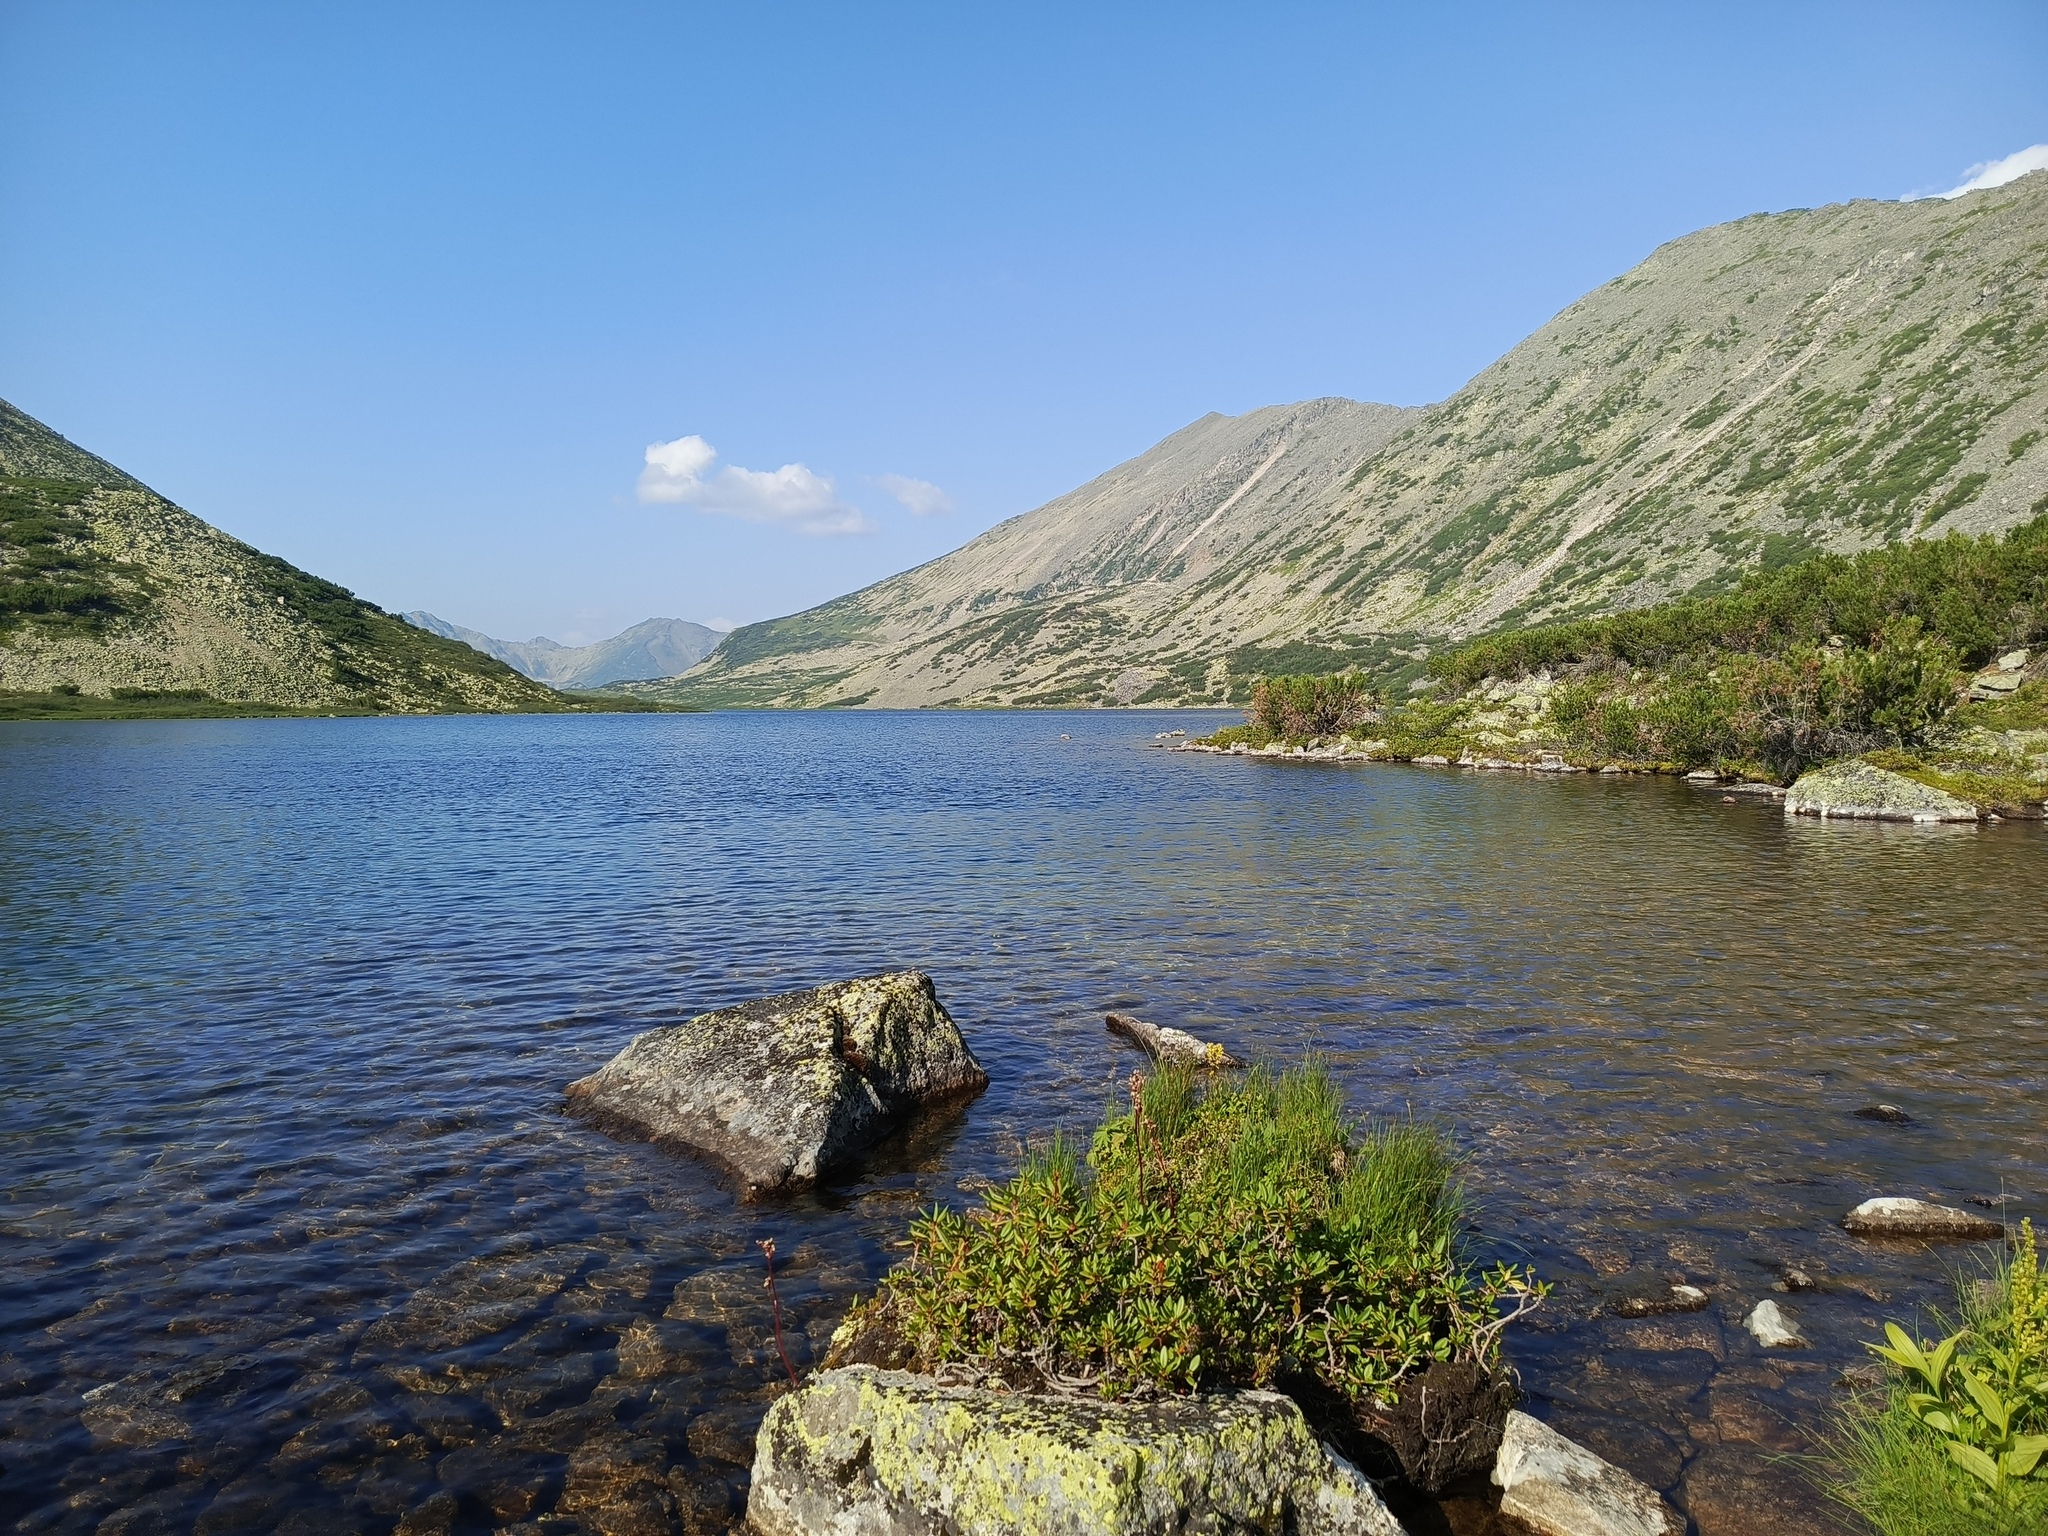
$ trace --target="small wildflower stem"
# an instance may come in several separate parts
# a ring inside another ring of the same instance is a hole
[[[773,1260],[775,1255],[775,1241],[771,1238],[758,1241],[757,1245],[763,1253],[767,1272],[764,1287],[769,1290],[773,1307],[774,1335],[778,1351],[793,1388],[800,1385],[784,1343],[781,1306],[774,1278]]]

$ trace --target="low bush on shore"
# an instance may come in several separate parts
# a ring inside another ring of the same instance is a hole
[[[972,1212],[929,1211],[912,1226],[910,1259],[892,1271],[866,1309],[886,1319],[921,1369],[1007,1381],[1018,1388],[1093,1392],[1111,1398],[1255,1386],[1334,1396],[1362,1408],[1393,1403],[1403,1382],[1437,1362],[1464,1362],[1497,1379],[1502,1330],[1545,1290],[1527,1271],[1504,1265],[1478,1271],[1459,1252],[1460,1199],[1455,1156],[1441,1132],[1411,1123],[1348,1126],[1328,1072],[1315,1065],[1209,1081],[1178,1065],[1133,1080],[1130,1109],[1101,1125],[1085,1151],[1060,1139]]]
[[[1375,715],[1379,700],[1365,675],[1352,672],[1329,676],[1291,675],[1265,678],[1254,687],[1248,722],[1264,730],[1269,739],[1297,740],[1340,736]]]
[[[2042,1277],[2033,1229],[2027,1222],[2009,1259],[1993,1278],[1959,1286],[1959,1326],[1935,1344],[1916,1339],[1895,1323],[1887,1325],[1887,1343],[1870,1348],[1893,1369],[1886,1389],[1848,1407],[1833,1446],[1828,1492],[1887,1536],[2016,1536],[2048,1530],[2048,1278]]]
[[[1751,574],[1731,594],[1674,601],[1596,619],[1528,628],[1473,641],[1430,661],[1440,685],[1464,690],[1488,678],[1521,678],[1546,669],[1567,677],[1550,708],[1565,747],[1611,760],[1748,769],[1787,779],[1818,763],[1873,750],[1913,751],[1928,745],[1959,700],[1966,675],[2002,651],[2048,639],[2048,511],[2004,534],[1890,545],[1855,556],[1824,555],[1776,571]]]

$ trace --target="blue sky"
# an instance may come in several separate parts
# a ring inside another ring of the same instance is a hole
[[[1441,398],[1572,299],[1678,234],[1749,212],[1951,188],[1970,167],[2048,140],[2048,8],[2041,5],[1144,6],[222,5],[0,2],[0,394],[227,530],[395,609],[422,607],[506,638],[596,639],[649,615],[746,621],[794,610],[918,562],[1084,481],[1200,415],[1328,394],[1412,404]]]

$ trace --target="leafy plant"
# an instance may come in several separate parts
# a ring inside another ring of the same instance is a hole
[[[2034,1530],[2048,1514],[2048,1285],[2043,1285],[2033,1224],[2024,1221],[2012,1254],[1995,1282],[1963,1290],[1963,1325],[1932,1345],[1916,1339],[1896,1323],[1886,1324],[1886,1343],[1867,1346],[1897,1372],[1881,1406],[1852,1408],[1846,1434],[1835,1450],[1845,1473],[1830,1491],[1889,1535],[1930,1530]],[[1970,1516],[1976,1525],[1940,1524],[1944,1512]]]
[[[1184,1066],[1132,1077],[1130,1108],[1097,1129],[1085,1154],[1058,1138],[975,1211],[929,1210],[912,1225],[910,1258],[889,1275],[869,1307],[889,1315],[923,1368],[1113,1397],[1307,1381],[1354,1402],[1391,1403],[1401,1381],[1434,1361],[1468,1361],[1490,1372],[1498,1368],[1501,1332],[1546,1292],[1528,1272],[1505,1264],[1479,1272],[1460,1255],[1456,1157],[1439,1131],[1407,1122],[1351,1127],[1327,1070],[1314,1063],[1281,1074],[1257,1070],[1236,1081],[1200,1080]]]

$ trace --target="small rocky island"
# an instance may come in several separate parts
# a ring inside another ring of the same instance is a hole
[[[747,1512],[763,1536],[872,1531],[907,1536],[1030,1536],[1080,1532],[1143,1536],[1204,1530],[1328,1536],[1401,1536],[1404,1528],[1383,1487],[1417,1497],[1492,1476],[1503,1508],[1550,1536],[1678,1536],[1683,1523],[1655,1492],[1513,1409],[1516,1388],[1500,1357],[1502,1333],[1546,1292],[1528,1271],[1467,1260],[1453,1154],[1439,1132],[1410,1123],[1354,1124],[1321,1066],[1246,1069],[1222,1047],[1118,1013],[1109,1027],[1145,1049],[1155,1066],[1130,1075],[1128,1112],[1109,1116],[1084,1147],[1058,1139],[966,1213],[934,1208],[911,1225],[910,1254],[847,1314],[818,1370],[771,1408],[758,1434]]]

